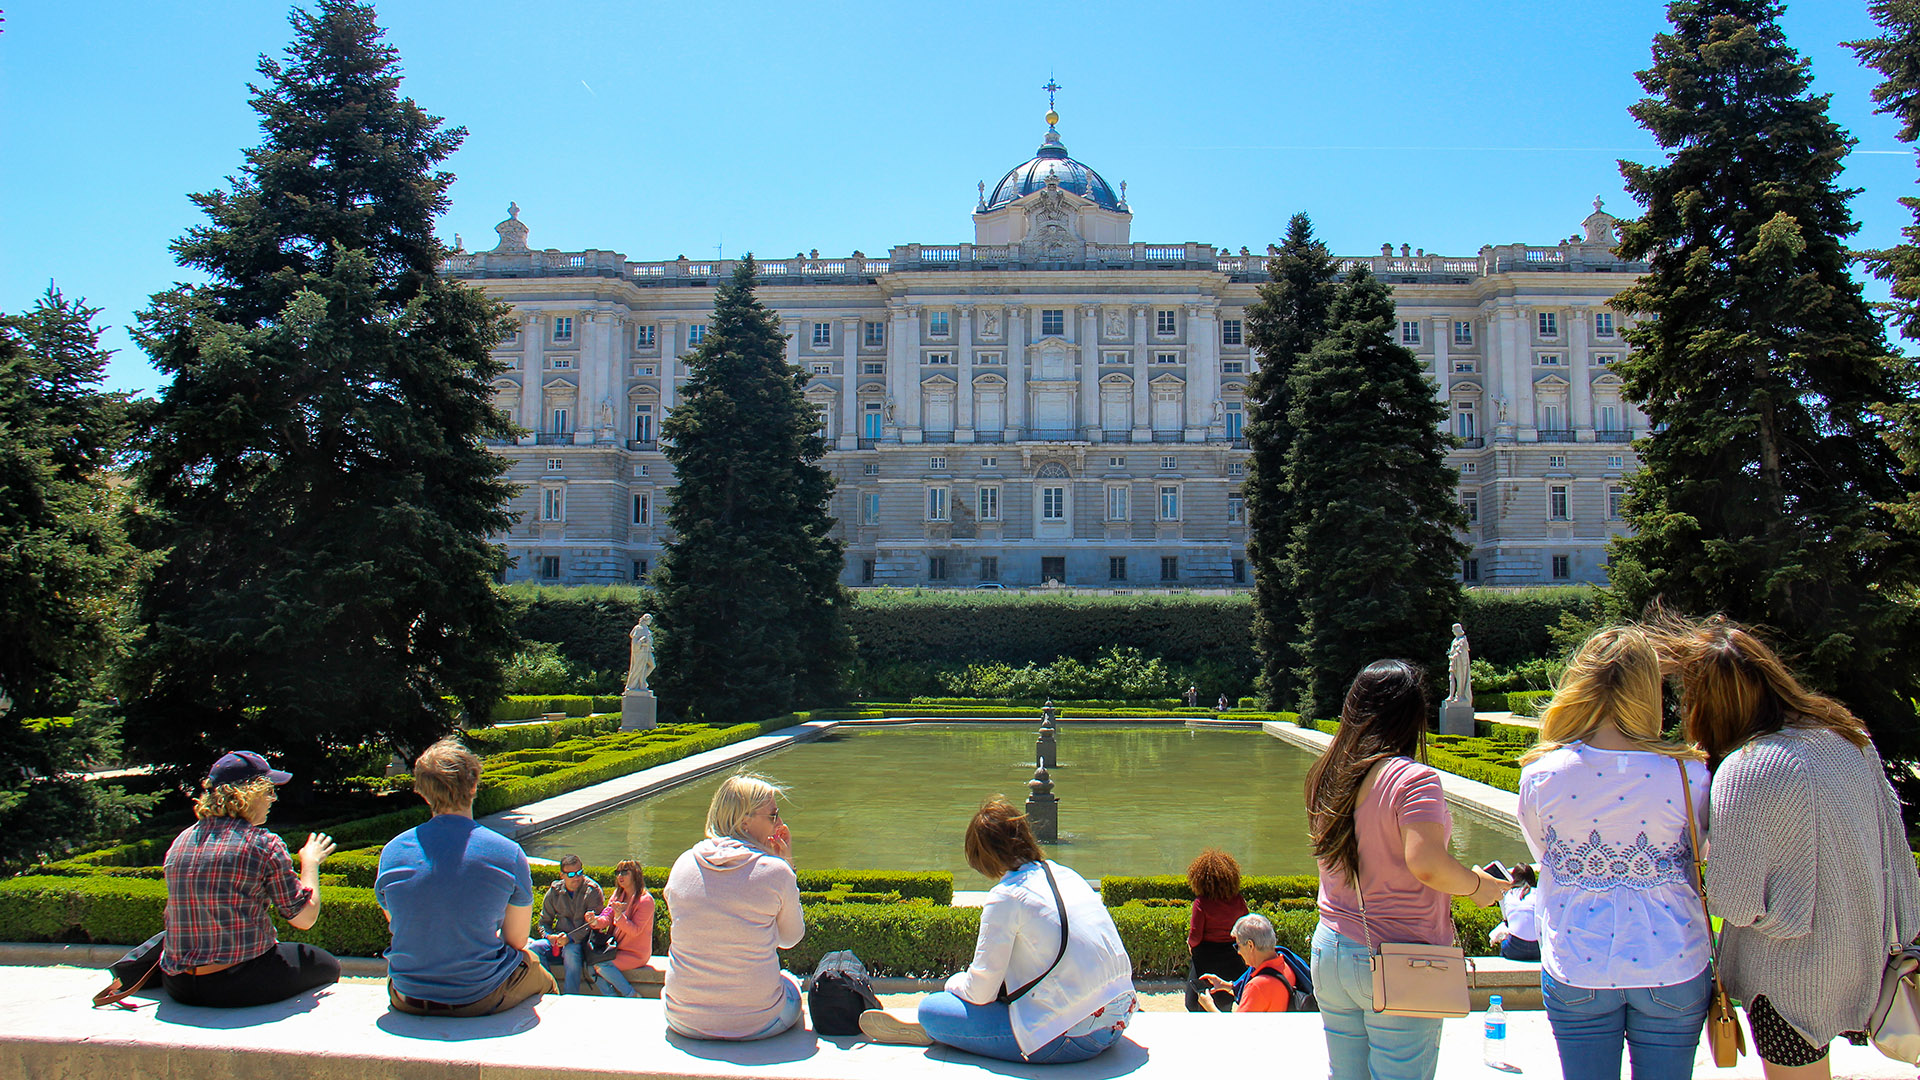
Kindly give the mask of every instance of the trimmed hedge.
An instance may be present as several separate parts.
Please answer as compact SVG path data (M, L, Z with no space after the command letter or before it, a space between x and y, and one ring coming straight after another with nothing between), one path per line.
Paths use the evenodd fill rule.
M1131 902L1150 900L1179 900L1183 907L1194 898L1183 875L1153 875L1149 876L1109 876L1101 878L1100 889L1103 902L1110 907L1118 907ZM1242 895L1251 908L1291 899L1317 897L1319 879L1312 875L1290 875L1286 876L1244 876L1241 882Z
M544 748L567 739L613 733L619 731L621 721L615 705L615 712L605 715L595 715L552 722L532 723L517 723L503 727L474 728L463 732L460 737L466 745L482 757L524 749Z
M659 728L562 742L545 749L514 751L488 759L474 808L476 817L535 802L607 780L749 739L800 722L794 713L768 721L744 723L716 730L695 725L663 725ZM488 786L488 773L506 778L504 782Z
M491 723L534 719L547 713L564 712L568 717L582 718L596 713L619 712L622 698L615 696L566 695L510 695L495 703L489 718Z
M1540 691L1525 691L1511 692L1506 695L1506 709L1516 715L1532 717L1542 716L1554 693L1550 689Z

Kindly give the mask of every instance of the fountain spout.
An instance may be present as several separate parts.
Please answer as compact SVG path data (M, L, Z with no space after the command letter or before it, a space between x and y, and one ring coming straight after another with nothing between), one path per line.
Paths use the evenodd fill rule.
M1043 709L1043 719L1036 738L1036 764L1043 768L1058 768L1055 718L1058 711L1050 699Z
M1036 839L1042 843L1053 844L1058 842L1058 827L1059 805L1058 800L1053 794L1050 776L1045 766L1038 766L1028 784L1030 792L1025 804L1025 813Z

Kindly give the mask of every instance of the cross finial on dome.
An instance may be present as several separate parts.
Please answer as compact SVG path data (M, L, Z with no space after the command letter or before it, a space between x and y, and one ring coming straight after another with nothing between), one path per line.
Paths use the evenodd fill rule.
M1045 118L1050 128L1057 124L1058 116L1055 106L1055 94L1061 87L1050 72L1049 82L1040 88L1047 91L1049 96L1049 108Z

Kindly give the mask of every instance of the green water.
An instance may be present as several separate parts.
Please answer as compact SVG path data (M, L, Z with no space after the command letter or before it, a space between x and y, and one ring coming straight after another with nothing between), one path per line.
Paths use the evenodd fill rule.
M1190 859L1205 846L1221 846L1250 874L1313 874L1302 791L1313 756L1257 731L1130 725L1067 726L1059 735L1058 768L1050 770L1060 803L1061 841L1049 854L1086 876L1183 873ZM754 760L749 766L791 788L783 814L793 833L794 862L805 867L952 871L958 888L986 888L985 880L965 866L962 835L973 812L984 799L999 793L1020 804L1033 770L1034 728L1005 725L916 726L852 728ZM593 866L636 857L649 867L669 863L702 836L706 807L724 775L717 774L524 842L529 855L554 859L571 851ZM1455 812L1452 848L1464 861L1526 861L1523 841L1463 812Z

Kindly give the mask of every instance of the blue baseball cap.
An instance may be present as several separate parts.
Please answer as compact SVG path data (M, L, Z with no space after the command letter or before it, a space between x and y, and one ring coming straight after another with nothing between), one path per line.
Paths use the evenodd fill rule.
M245 783L260 776L267 776L275 786L285 784L292 778L292 773L271 769L263 756L253 751L232 751L223 756L211 768L207 778L208 786L216 786Z

